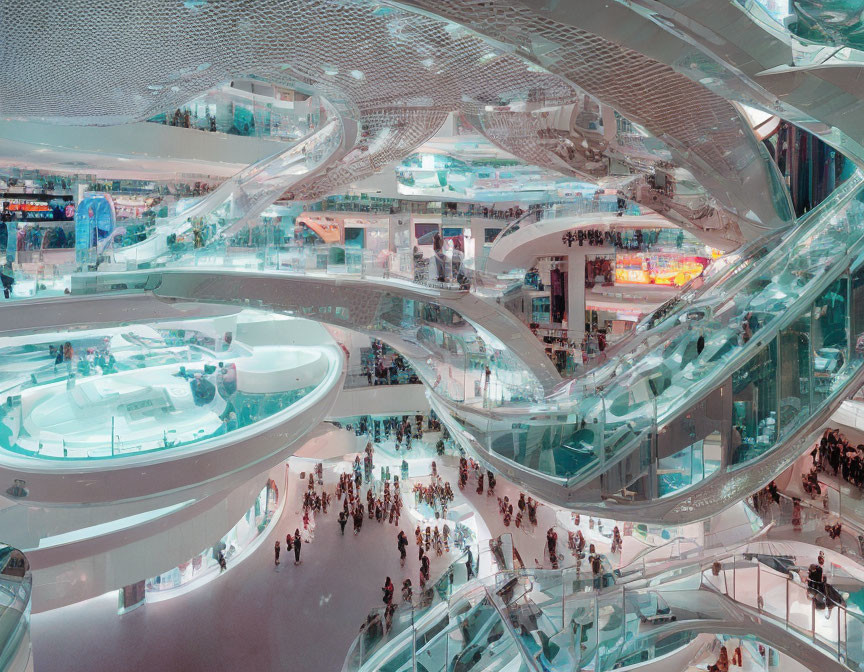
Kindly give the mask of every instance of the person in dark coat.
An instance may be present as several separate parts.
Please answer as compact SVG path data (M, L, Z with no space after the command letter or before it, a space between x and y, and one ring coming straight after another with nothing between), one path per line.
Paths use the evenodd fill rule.
M400 565L404 567L405 562L407 553L406 551L408 544L408 540L404 532L400 530L400 531L397 537L397 545L400 555Z
M394 592L394 586L390 578L391 577L386 577L385 585L382 589L383 593L383 602L388 606L392 603Z
M294 543L293 547L295 559L295 565L300 564L300 558L302 543L301 535L300 535L299 528L295 529L294 538Z

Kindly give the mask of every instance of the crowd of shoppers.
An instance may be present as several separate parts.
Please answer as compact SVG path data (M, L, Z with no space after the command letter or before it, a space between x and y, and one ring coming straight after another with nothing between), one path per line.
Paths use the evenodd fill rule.
M804 482L809 482L809 489L816 494L820 494L818 483L815 478L815 474L819 472L831 474L842 478L849 483L860 489L864 489L864 444L852 445L847 438L837 429L826 429L819 442L810 453L812 460L813 469Z
M436 450L439 455L443 454L450 435L432 410L428 416L422 414L395 416L360 416L356 422L347 424L345 429L354 432L356 436L365 436L375 443L379 443L393 439L397 451L403 447L407 450L411 450L413 441L422 440L425 432L441 432L442 436L436 443Z
M369 386L406 384L417 384L421 382L416 373L402 355L377 339L372 339L370 348L361 350L361 367L362 375Z
M164 116L164 123L171 126L186 128L199 128L198 119L197 115L187 108L178 108L172 113L166 113ZM200 130L205 130L211 132L217 132L216 116L210 114L209 110L205 114L204 125Z
M646 252L660 244L663 230L659 229L634 229L616 230L580 229L565 232L562 236L562 243L569 248L576 244L580 247L584 245L595 247L612 247L617 250ZM674 235L675 247L680 250L684 246L685 238L683 230L679 230Z
M59 366L64 364L68 376L73 377L73 373L84 377L92 375L106 375L118 372L116 359L110 349L110 337L104 337L98 346L87 347L83 356L78 356L71 342L67 341L61 345L49 345L49 355L54 358L54 373Z

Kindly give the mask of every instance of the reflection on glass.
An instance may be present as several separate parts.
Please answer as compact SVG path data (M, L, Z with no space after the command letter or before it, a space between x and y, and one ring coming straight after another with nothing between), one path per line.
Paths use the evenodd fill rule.
M720 433L715 431L703 440L698 441L674 454L659 460L657 469L658 479L658 493L661 497L673 494L697 483L714 473L721 465L721 455L722 445Z
M840 377L849 358L847 327L848 293L848 276L843 276L828 286L814 302L811 312L811 324L813 359L813 374L814 380L813 397L814 405L819 405L831 394L835 383Z
M326 358L316 349L269 346L249 347L198 329L194 322L168 329L139 325L5 339L8 347L0 348L0 402L0 448L42 460L114 458L183 447L242 429L285 410L314 391L326 375ZM254 379L242 371L257 371L265 363L305 375L283 378L263 392L248 383Z
M754 459L773 446L777 436L777 357L776 340L772 340L769 345L759 352L732 375L733 406L732 411L732 435L733 463L742 463Z
M796 426L810 415L811 402L810 397L810 374L811 360L810 327L810 311L798 317L789 327L780 332L779 339L781 365L779 373L780 397L780 416L781 430Z

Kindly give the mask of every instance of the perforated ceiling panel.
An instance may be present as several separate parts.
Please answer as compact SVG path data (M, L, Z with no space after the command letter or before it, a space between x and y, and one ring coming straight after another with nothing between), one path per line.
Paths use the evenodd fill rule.
M603 6L589 0L567 3L548 3L543 0L405 0L405 4L445 16L519 52L580 87L603 103L611 106L626 117L641 124L671 149L676 163L685 168L729 211L751 224L750 235L759 235L768 229L785 226L793 219L790 201L776 173L744 120L728 101L665 64L627 47L629 25L615 25L616 42L579 27L583 12L592 12L590 19L603 21Z
M307 86L339 104L362 128L356 149L300 190L305 196L324 193L402 157L437 130L447 111L482 115L483 125L500 145L518 148L523 156L568 172L598 174L591 155L579 158L580 142L538 134L510 113L525 104L566 105L578 99L573 83L642 124L671 148L679 165L686 167L729 211L742 213L767 227L783 225L790 215L774 209L783 200L763 198L774 187L747 127L727 101L657 61L579 28L548 17L531 1L465 0L411 0L412 9L394 3L359 0L142 0L133 3L36 0L26 3L0 0L0 24L5 28L0 53L0 115L44 119L60 123L109 124L145 119L157 112L180 106L213 86L241 77L251 77L289 86ZM498 122L490 119L499 107L509 117ZM532 131L542 147L531 149Z
M4 25L4 38L0 44L0 113L13 116L50 118L74 123L114 123L144 119L156 112L184 103L213 86L245 75L288 84L300 78L335 97L350 101L359 108L404 107L452 110L464 105L501 104L538 97L550 103L571 101L574 91L559 78L531 67L515 55L494 48L469 31L445 21L374 3L345 0L226 0L218 1L139 0L133 3L37 0L25 3L1 0L0 25Z
M438 130L450 110L474 111L526 100L566 105L577 93L563 80L502 49L495 48L470 31L446 21L370 2L345 0L274 0L214 1L142 0L136 3L39 1L23 4L1 0L0 19L6 35L0 45L0 114L78 124L112 124L144 119L184 103L213 86L240 77L253 77L288 86L308 86L342 105L343 114L353 117L360 130L355 148L338 162L297 186L297 198L316 198L403 158ZM59 39L36 39L40 35L57 35Z

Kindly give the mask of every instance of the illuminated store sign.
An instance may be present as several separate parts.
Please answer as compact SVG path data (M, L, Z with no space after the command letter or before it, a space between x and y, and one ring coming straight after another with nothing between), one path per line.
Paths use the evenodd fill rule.
M615 282L619 284L650 284L672 286L682 286L695 277L700 275L709 262L705 257L683 256L671 254L620 253L616 255Z

